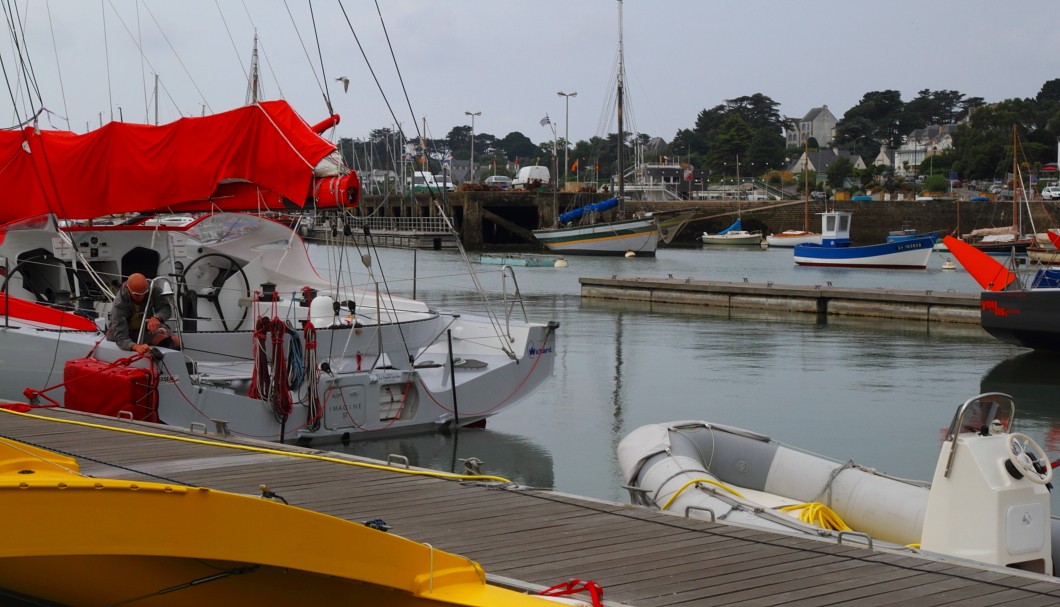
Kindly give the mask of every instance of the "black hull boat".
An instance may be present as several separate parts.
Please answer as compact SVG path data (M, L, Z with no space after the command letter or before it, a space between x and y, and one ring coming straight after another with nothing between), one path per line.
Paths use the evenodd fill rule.
M1038 350L1060 351L1060 288L1038 288L1027 290L991 292L985 290L981 296L981 322L983 329L1000 341Z
M981 327L1000 341L1038 350L1060 351L1060 268L1047 267L1038 269L1030 280L1023 279L999 262L971 246L948 235L944 241L950 251L984 290L981 294ZM1049 238L1055 243L1060 240L1060 235L1049 231Z

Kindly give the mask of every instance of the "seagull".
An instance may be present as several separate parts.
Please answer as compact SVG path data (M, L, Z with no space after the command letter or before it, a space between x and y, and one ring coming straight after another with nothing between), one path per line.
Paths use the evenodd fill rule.
M343 83L344 88L344 92L348 92L349 84L350 81L349 78L344 76L340 76L335 79L335 80Z

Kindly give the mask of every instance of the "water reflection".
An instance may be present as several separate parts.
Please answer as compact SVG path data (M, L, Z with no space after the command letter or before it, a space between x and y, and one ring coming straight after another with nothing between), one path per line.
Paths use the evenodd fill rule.
M1017 408L1017 427L1037 440L1042 440L1042 446L1055 458L1060 449L1060 420L1057 416L1057 402L1060 395L1060 353L1028 352L1002 361L987 372L981 380L982 392L993 391L1006 393L1014 397Z
M464 473L464 465L461 460L475 457L483 462L481 469L482 474L502 476L521 485L542 488L554 488L553 457L547 450L526 437L490 430L469 428L456 430L448 434L438 433L401 437L355 440L346 445L331 447L338 451L358 456L386 461L389 455L399 455L407 458L411 466L457 473Z

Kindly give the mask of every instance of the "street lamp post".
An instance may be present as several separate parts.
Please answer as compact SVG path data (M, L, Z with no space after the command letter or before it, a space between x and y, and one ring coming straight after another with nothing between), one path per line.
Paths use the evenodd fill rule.
M569 181L569 158L568 154L569 146L569 97L577 97L577 92L573 92L567 93L560 90L556 95L565 97L565 154L564 158L565 168L565 177L564 182Z
M473 182L475 177L474 139L474 121L476 116L481 116L481 111L477 112L465 111L465 115L470 116L471 118L471 140L469 164L470 164L470 173L469 180Z

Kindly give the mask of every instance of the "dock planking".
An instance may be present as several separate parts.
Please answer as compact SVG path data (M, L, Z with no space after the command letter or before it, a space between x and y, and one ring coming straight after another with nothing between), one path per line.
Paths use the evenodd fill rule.
M1060 584L1044 578L897 553L874 551L853 543L840 544L720 524L545 490L420 476L276 454L234 450L229 445L245 445L358 462L371 461L325 451L196 434L172 428L52 409L34 411L35 418L0 412L0 435L74 455L87 475L183 483L257 496L263 484L294 505L357 522L380 518L391 525L393 533L474 559L492 576L535 589L574 579L594 580L604 588L607 604L652 607L707 605L795 605L815 607L834 605L1060 605ZM68 420L200 441L185 442L57 421Z

